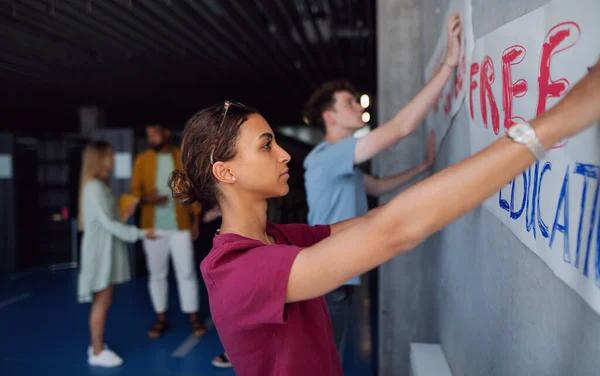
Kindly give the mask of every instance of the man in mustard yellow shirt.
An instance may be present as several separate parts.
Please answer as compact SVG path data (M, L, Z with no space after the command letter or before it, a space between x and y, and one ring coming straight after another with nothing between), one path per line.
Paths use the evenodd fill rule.
M194 259L193 242L198 236L200 223L199 218L201 207L197 202L189 208L184 207L172 198L168 180L169 176L174 169L183 170L179 148L172 146L170 142L170 131L159 125L148 125L146 129L147 140L151 148L138 155L135 160L131 185L132 194L140 198L141 214L141 229L154 228L162 234L159 238L152 240L146 239L143 243L149 275L149 290L152 304L158 318L148 332L150 338L159 338L168 327L167 317L169 257L172 259L178 286L180 307L183 312L190 314L193 334L200 337L207 331L198 316L199 307L197 266Z

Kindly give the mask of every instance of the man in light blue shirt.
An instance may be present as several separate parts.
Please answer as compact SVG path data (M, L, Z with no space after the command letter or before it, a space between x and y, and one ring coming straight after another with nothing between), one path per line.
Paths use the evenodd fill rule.
M360 139L353 137L354 133L365 125L362 119L363 108L356 100L355 92L351 85L343 80L324 83L312 96L305 108L305 120L325 132L325 140L314 148L306 157L303 164L305 171L305 186L309 210L308 221L310 225L331 224L363 215L368 212L367 194L376 197L390 191L394 190L431 166L434 156L434 142L433 133L429 138L429 147L424 162L418 166L395 176L379 179L364 173L359 169L358 165L370 159L376 154L412 132L418 124L407 122L402 131L390 132L387 124ZM332 321L335 342L339 352L343 351L341 347L354 292L354 286L360 285L360 275L325 296ZM423 109L423 117L428 112Z
M334 81L323 83L312 95L304 108L304 118L307 123L320 129L325 135L325 141L315 147L304 160L305 176L305 185L309 210L308 219L310 225L330 224L363 215L368 211L367 194L376 197L396 189L430 167L433 162L435 150L435 141L433 131L429 136L427 152L424 162L420 165L397 175L385 178L377 178L359 171L358 166L413 132L423 121L442 91L458 63L460 54L460 40L459 35L461 28L459 15L455 14L449 20L447 26L448 39L445 59L421 91L390 120L359 139L353 137L356 131L365 126L362 116L364 110L356 99L356 92L350 83L343 81ZM335 341L339 352L343 351L341 344L346 325L355 286L360 284L360 275L326 296L332 321Z

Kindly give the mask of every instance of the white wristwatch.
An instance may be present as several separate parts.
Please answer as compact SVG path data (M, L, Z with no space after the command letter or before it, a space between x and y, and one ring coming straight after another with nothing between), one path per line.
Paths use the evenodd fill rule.
M516 142L524 145L533 153L537 160L543 159L547 152L544 147L541 143L534 129L530 124L524 123L516 123L509 128L507 132L507 136L512 140Z

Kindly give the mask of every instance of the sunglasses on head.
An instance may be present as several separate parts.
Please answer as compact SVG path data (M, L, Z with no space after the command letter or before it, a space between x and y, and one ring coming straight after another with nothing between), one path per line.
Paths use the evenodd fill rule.
M226 117L230 106L236 106L244 109L248 108L243 104L236 101L226 100L224 103L221 114L221 119L218 126L216 130L217 135L215 143L212 148L210 155L210 161L211 165L214 165L214 154L215 150L220 138L220 133Z

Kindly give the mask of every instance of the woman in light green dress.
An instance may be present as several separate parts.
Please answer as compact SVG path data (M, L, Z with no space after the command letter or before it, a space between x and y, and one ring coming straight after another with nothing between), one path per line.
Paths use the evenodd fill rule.
M109 185L110 176L114 163L113 146L103 141L93 141L88 144L83 153L81 176L79 225L83 233L81 249L81 261L78 284L78 302L83 303L92 302L89 322L92 345L88 349L88 364L114 368L122 364L123 360L105 345L103 339L107 313L112 301L114 285L126 282L131 278L125 242L135 242L145 237L153 239L155 234L153 229L142 230L134 226L124 224L117 214L117 206ZM136 204L132 204L128 209L127 217L134 213Z

